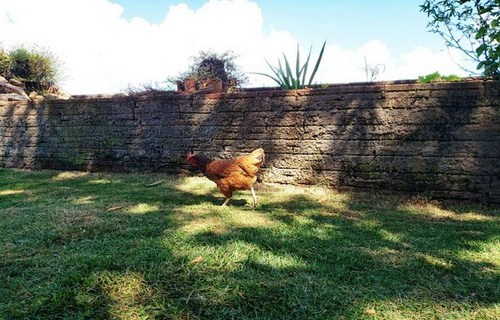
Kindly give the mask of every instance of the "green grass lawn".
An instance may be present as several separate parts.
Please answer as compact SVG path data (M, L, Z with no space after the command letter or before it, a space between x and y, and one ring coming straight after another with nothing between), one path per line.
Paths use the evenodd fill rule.
M341 194L319 188L261 186L257 194L261 203L254 211L250 206L251 195L247 192L238 193L229 207L221 208L222 198L209 180L200 177L180 178L157 174L94 174L50 171L34 172L0 169L0 319L348 319L499 319L500 312L500 209L468 205L441 205L421 200L408 201L372 195ZM150 187L146 186L160 179L165 183Z

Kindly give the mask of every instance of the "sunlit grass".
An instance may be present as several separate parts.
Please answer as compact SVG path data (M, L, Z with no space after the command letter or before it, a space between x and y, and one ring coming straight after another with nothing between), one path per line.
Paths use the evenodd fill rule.
M188 177L182 179L180 184L178 184L175 188L181 191L188 192L193 194L202 195L206 194L212 191L214 191L214 185L197 177Z
M462 204L442 204L429 201L364 194L337 193L320 187L261 185L257 188L259 204L255 210L251 208L251 193L238 192L228 207L219 207L223 200L213 183L202 177L178 178L162 174L113 174L45 171L35 172L0 169L0 319L365 319L497 319L500 315L500 212L499 208Z
M92 204L95 200L96 198L93 196L83 196L85 197L80 197L74 200L73 203L74 204L79 205Z
M93 180L89 180L88 183L91 184L108 184L112 183L111 180L107 179L95 179Z
M401 206L401 209L410 211L415 214L437 219L447 219L461 221L495 221L495 216L483 215L476 211L470 210L465 211L458 213L441 207L435 204L431 203L426 203L419 202L415 203L409 203Z
M159 206L145 203L140 203L133 206L129 207L126 211L133 214L144 214L159 211Z
M59 173L53 177L52 176L52 180L57 181L61 181L75 179L83 177L89 174L86 172L75 172L69 171L67 172L63 172Z
M25 193L25 190L3 190L1 191L0 192L0 196L5 196L21 194Z

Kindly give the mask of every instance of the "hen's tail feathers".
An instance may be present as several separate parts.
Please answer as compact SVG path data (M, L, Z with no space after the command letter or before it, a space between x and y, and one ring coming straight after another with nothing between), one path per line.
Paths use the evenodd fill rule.
M261 165L264 163L265 159L265 154L263 149L261 148L254 150L250 155Z
M265 158L264 151L262 148L255 150L247 155L236 158L234 161L244 172L247 175L251 177L255 177L263 163Z

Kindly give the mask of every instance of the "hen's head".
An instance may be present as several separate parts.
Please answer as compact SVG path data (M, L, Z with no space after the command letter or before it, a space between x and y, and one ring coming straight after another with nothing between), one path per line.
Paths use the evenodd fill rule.
M211 161L209 158L202 154L195 154L191 148L191 151L186 154L186 162L190 164L193 167L201 170L204 171L206 167L209 163Z
M191 165L194 167L199 167L200 164L198 160L198 156L192 152L188 152L186 156L186 161Z

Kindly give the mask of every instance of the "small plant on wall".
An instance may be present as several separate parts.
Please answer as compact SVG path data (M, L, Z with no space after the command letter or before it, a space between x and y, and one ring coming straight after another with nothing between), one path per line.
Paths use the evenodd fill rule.
M278 63L275 67L266 60L268 66L272 72L272 74L264 73L253 73L255 74L267 77L275 81L282 89L301 89L312 85L313 81L322 59L326 44L326 40L322 47L311 74L307 78L307 73L309 70L309 64L311 56L312 46L310 49L306 60L302 66L300 64L300 52L298 44L297 46L296 61L295 66L295 70L293 70L286 55L283 52L283 60L278 59Z
M190 66L187 72L181 74L177 77L169 79L170 82L177 84L178 91L191 92L201 91L210 92L219 92L236 89L248 81L246 76L239 68L235 61L238 57L233 53L229 51L220 54L209 51L202 51L195 57L193 57L193 62Z
M462 78L458 76L453 74L447 75L442 75L438 72L434 72L423 76L419 76L418 78L418 82L421 83L427 83L445 81L460 81Z

